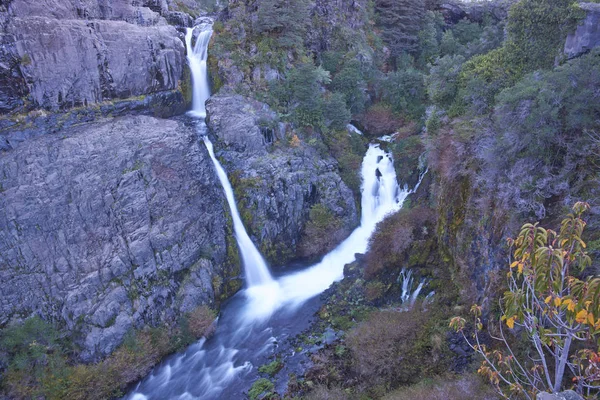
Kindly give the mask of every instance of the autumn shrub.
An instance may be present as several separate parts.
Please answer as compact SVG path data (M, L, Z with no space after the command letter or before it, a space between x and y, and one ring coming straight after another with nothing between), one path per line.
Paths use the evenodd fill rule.
M380 136L390 134L396 132L405 122L399 115L395 114L390 105L383 103L378 103L368 108L359 118L360 123L362 126L365 134L376 136Z
M581 394L589 395L597 394L600 387L600 358L598 346L600 334L600 295L600 278L593 277L583 280L576 276L592 263L582 237L586 224L581 215L591 207L586 203L577 202L571 213L563 220L558 232L543 228L535 224L524 224L516 239L508 240L514 260L507 269L507 289L500 302L501 316L493 331L491 318L487 330L500 346L497 350L481 340L485 321L482 317L482 307L476 305L472 307L474 335L465 332L466 321L460 317L453 317L450 326L462 333L466 341L483 359L478 372L487 378L500 394L506 397L515 396L532 400L542 391L556 393L571 387ZM515 350L519 343L515 334L520 332L528 345L528 351L520 352Z
M301 256L309 258L319 256L334 248L344 237L345 232L341 218L337 217L327 206L321 204L317 204L311 207L309 214L309 219L304 228L299 246L299 252Z
M306 400L348 400L348 394L342 388L336 387L329 388L324 385L318 385L310 391L304 398Z
M411 246L414 240L420 240L424 234L423 228L428 224L433 223L434 218L434 214L432 210L426 207L417 207L410 209L402 209L397 213L385 219L377 225L376 229L369 242L369 249L366 255L365 277L372 277L383 271L387 268L400 268L402 263L408 259L408 255L407 251Z
M431 355L428 350L418 345L420 336L427 321L428 314L417 307L408 312L387 311L374 312L368 319L347 333L346 343L351 353L353 370L360 376L363 381L375 386L390 387L394 385L412 383L418 380L421 372L426 369Z
M384 396L381 400L462 400L466 398L481 400L499 400L499 397L495 394L490 386L484 384L478 376L468 375L450 376L431 379L410 386L402 387Z
M201 305L189 313L188 312L187 319L188 327L192 335L196 338L204 336L210 336L214 330L214 326L213 323L215 319L215 315L214 311L205 305Z

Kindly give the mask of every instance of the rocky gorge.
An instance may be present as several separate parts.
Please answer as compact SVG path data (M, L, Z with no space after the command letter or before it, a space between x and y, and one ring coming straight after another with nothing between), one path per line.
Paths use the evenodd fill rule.
M588 223L590 255L598 255L598 175L594 167L598 152L597 48L599 44L598 4L544 0L538 11L528 0L463 3L459 1L324 1L68 0L11 0L0 3L0 327L4 333L35 316L52 325L69 344L68 365L77 371L77 363L100 368L126 351L142 354L135 334L160 337L160 331L187 333L197 310L207 305L215 313L245 285L229 209L209 154L198 136L198 121L184 114L191 107L193 83L186 59L185 30L211 17L216 22L207 55L213 94L206 104L208 135L233 187L241 217L252 241L279 276L289 267L319 260L345 240L361 222L361 162L372 142L393 157L400 186L412 190L401 211L379 223L367 250L344 268L345 278L325 292L312 325L268 356L275 372L255 371L258 388L246 389L248 398L402 398L402 389L434 377L447 394L458 389L447 386L446 372L467 374L457 382L472 396L493 399L495 395L472 378L474 354L459 335L448 331L450 314L464 315L474 301L483 306L484 318L493 317L509 251L504 243L527 219L555 225L574 198L590 202ZM418 302L424 309L403 313L405 270L413 271L425 288ZM412 22L383 23L387 5L399 3ZM537 11L536 30L513 26ZM47 344L41 367L48 374L55 349ZM145 365L142 373L111 384L119 389L143 376L152 365ZM13 365L0 345L0 377ZM550 10L572 10L551 18L546 28L544 17ZM515 50L535 42L527 57ZM599 269L594 263L585 274L593 277ZM52 388L44 387L43 397L52 399ZM546 142L552 151L535 153ZM561 93L551 100L540 97L547 93ZM408 353L415 363L398 362ZM401 25L403 35L386 31ZM202 326L196 338L212 330ZM576 93L593 99L583 103Z

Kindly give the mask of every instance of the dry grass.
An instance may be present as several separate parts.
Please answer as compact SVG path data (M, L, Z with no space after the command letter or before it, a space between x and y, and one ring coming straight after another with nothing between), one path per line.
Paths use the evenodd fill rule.
M486 385L476 375L466 375L464 376L449 377L444 379L440 378L435 380L401 388L383 397L383 400L461 400L465 399L488 400L499 400L499 397L496 395L491 387Z

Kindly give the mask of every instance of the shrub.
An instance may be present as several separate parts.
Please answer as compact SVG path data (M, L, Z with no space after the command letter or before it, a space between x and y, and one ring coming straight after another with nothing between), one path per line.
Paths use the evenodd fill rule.
M460 55L454 56L445 56L436 60L435 64L430 67L430 74L426 77L427 93L430 100L435 104L443 108L450 106L455 99L458 89L460 71L465 61L464 57Z
M335 92L325 99L324 110L324 116L326 121L326 125L332 129L339 130L345 129L346 125L350 123L351 113L347 106L347 104L344 94Z
M501 301L502 316L498 325L499 333L493 336L501 345L501 350L488 350L488 346L482 343L478 331L482 329L481 307L474 305L471 310L474 316L475 333L471 340L464 334L465 320L459 317L452 318L450 326L461 332L470 346L482 356L483 362L478 372L488 378L502 396L517 396L532 399L541 391L557 393L572 382L578 392L589 394L600 387L600 358L598 344L600 333L600 321L596 320L600 313L600 278L596 277L580 280L574 276L592 263L585 250L586 246L581 238L586 224L581 218L582 213L590 209L587 203L576 203L572 212L562 221L559 233L531 224L524 224L517 239L508 241L512 249L514 260L508 269L508 288ZM520 357L515 345L516 340L503 331L503 322L510 330L518 326L526 337L530 348L527 354ZM569 374L574 377L567 381ZM577 347L578 341L582 346Z
M407 251L415 239L420 237L423 233L422 228L433 220L434 214L430 209L423 207L418 207L410 209L402 209L397 213L385 219L377 225L376 229L369 242L369 249L366 255L365 277L372 277L382 272L387 268L396 268L408 259Z
M192 335L196 338L212 335L214 328L215 312L205 305L201 305L193 310L187 315L188 327Z
M426 95L424 80L424 75L416 69L410 67L389 74L383 84L382 96L385 101L392 106L392 110L415 120L420 119L424 111L424 107Z
M302 257L313 257L322 255L333 248L343 239L342 233L343 224L340 218L334 215L332 211L324 205L317 204L311 207L309 214L309 219L304 228L299 246L299 251Z
M374 312L368 319L351 330L347 335L346 343L351 352L353 362L352 367L361 378L373 386L381 385L389 387L393 384L398 384L415 382L430 356L424 349L418 349L415 345L426 322L427 314L416 308L412 311L403 312L389 311Z
M466 398L470 398L480 400L499 400L499 397L495 394L490 386L486 386L477 376L470 375L462 376L451 376L424 381L412 386L404 387L384 396L382 400L462 400Z

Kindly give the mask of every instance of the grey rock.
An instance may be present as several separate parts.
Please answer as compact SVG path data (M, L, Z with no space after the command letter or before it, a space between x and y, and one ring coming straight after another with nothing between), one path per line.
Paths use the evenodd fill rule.
M69 331L81 333L83 350L82 358L88 362L109 353L120 343L128 329L164 323L173 324L179 315L201 304L211 304L219 287L213 287L214 276L225 282L231 273L223 268L226 251L226 223L222 191L205 148L198 144L194 127L178 121L139 116L112 119L67 129L56 134L35 137L18 144L0 157L0 317L0 324L35 313L63 323Z
M307 144L295 148L281 145L287 141L273 111L265 104L238 95L220 94L213 97L207 102L208 124L211 131L217 138L218 154L223 160L239 197L237 201L246 226L254 241L272 262L278 263L286 261L282 256L288 251L288 256L300 256L298 246L312 206L321 203L343 222L338 232L332 234L343 239L358 223L358 215L352 193L339 176L337 163L333 158L321 154ZM273 131L272 138L280 144L274 145L267 134L269 130Z
M158 92L178 89L182 80L185 61L185 51L182 34L173 27L168 25L168 21L181 26L191 26L192 18L187 14L169 11L166 0L117 0L108 2L93 0L15 0L0 6L0 87L0 112L16 110L24 106L54 110L90 105L108 100L134 97Z
M587 12L587 16L577 28L576 31L568 35L564 48L564 52L568 58L574 58L586 53L595 47L600 46L600 4L584 3L579 6Z
M571 390L568 390L560 393L552 394L544 392L538 393L536 396L536 400L585 400L575 392Z

